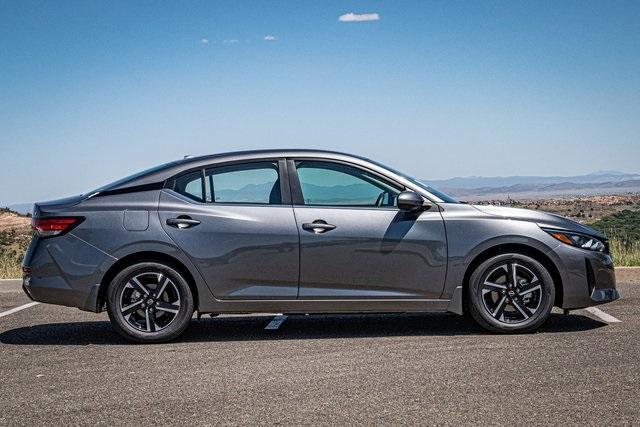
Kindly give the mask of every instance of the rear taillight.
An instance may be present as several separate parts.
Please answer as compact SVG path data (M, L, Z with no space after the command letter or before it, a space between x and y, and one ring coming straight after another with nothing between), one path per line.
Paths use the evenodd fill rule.
M32 218L32 228L39 237L48 237L57 236L66 233L81 222L84 218L76 217L52 217L48 218Z

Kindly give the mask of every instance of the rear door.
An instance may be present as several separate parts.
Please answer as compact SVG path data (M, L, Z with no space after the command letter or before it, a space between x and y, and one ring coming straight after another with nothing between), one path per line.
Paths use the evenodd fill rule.
M289 161L289 170L298 172L290 174L295 216L300 236L300 298L438 298L443 290L447 260L446 239L443 219L437 208L416 213L402 212L396 206L396 197L405 188L377 174L355 165L320 159L297 159Z
M295 299L298 291L299 257L299 237L290 201L290 193L287 179L283 179L286 166L283 160L274 159L219 165L187 172L177 177L169 188L162 191L159 209L159 213L163 228L182 250L186 252L204 277L216 298L221 299Z

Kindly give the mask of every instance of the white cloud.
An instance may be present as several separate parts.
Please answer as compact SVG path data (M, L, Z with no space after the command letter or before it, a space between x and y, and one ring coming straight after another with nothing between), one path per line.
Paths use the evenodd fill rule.
M278 39L275 36L271 35L265 35L264 38L265 41L274 41Z
M203 44L208 44L209 42L210 41L206 38L202 38L201 40L200 38L200 43Z
M222 41L224 42L222 43L229 44L237 43L240 41L237 39L226 39Z
M348 13L340 16L338 21L345 22L358 22L373 21L377 21L381 18L378 13L370 13L362 14Z

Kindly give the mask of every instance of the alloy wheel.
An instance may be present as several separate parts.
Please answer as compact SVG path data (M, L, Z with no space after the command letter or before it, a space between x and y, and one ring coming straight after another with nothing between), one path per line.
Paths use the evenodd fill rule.
M500 322L508 324L517 324L529 320L541 306L543 291L542 282L531 269L517 262L510 261L501 264L491 269L485 277L481 287L483 305L488 314Z
M180 294L176 285L170 278L161 273L145 272L131 277L122 289L120 296L120 312L125 321L134 329L145 332L157 332L169 326L176 318L180 310Z

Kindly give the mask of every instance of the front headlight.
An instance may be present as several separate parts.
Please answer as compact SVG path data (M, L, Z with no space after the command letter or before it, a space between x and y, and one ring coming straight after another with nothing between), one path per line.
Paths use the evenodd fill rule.
M544 228L542 229L556 239L566 244L583 249L602 252L605 252L607 248L606 242L600 240L592 236L566 231Z

